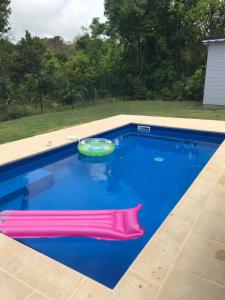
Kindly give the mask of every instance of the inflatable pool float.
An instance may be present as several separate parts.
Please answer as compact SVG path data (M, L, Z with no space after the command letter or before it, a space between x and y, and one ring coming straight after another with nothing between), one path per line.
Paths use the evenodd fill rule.
M87 156L103 156L111 154L115 149L115 146L113 142L107 139L101 138L87 138L89 139L85 139L79 142L78 147L79 152Z
M36 238L73 237L85 237L108 240L127 240L139 238L144 234L144 230L140 225L138 219L138 213L141 208L140 203L138 206L129 209L113 210L85 210L63 211L57 210L53 211L49 210L7 211L2 211L0 214L0 232L12 238Z

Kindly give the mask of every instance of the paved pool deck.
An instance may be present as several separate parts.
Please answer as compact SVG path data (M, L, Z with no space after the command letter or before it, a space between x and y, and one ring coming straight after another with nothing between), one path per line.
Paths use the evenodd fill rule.
M42 300L46 299L61 300L169 300L225 300L225 142L223 142L211 159L142 251L113 290L109 289L87 277L23 245L12 239L0 234L0 300ZM0 145L0 165L1 165L57 147L67 144L66 135L76 135L82 138L131 123L136 123L219 132L225 133L225 121L219 121L143 116L119 115L113 117L76 126L5 144ZM52 140L52 146L47 146L48 140Z

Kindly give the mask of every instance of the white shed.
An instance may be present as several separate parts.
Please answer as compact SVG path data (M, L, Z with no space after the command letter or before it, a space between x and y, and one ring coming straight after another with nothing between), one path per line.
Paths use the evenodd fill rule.
M225 37L220 37L218 38L207 38L203 40L204 44L208 45L208 53L206 73L205 81L204 94L203 104L211 106L214 105L221 106L225 106Z

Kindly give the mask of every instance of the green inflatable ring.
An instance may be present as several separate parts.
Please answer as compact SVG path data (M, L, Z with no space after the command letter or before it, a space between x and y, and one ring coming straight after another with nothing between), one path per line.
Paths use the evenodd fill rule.
M90 139L86 139L79 142L78 147L79 152L87 156L103 156L111 154L115 149L115 146L113 142L107 139L99 138L88 138Z

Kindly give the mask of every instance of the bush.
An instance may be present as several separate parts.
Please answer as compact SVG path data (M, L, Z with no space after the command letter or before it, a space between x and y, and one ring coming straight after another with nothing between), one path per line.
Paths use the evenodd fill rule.
M163 89L160 96L164 99L167 100L174 100L178 101L187 100L196 100L201 101L203 97L204 83L205 73L202 67L201 69L196 70L194 74L192 76L188 77L182 81L178 81L173 84L172 84L171 88L167 88Z
M7 120L7 110L5 105L0 105L0 121L4 121Z
M166 88L162 90L161 95L160 95L162 99L173 101L180 101L184 100L185 96L184 95L185 86L183 82L181 81L177 81L170 87L172 88Z
M12 104L10 105L1 105L0 108L0 121L7 121L7 120L20 118L22 117L31 115L37 113L37 111L31 106L25 106Z
M135 99L136 100L147 100L148 98L148 91L144 83L141 79L137 79L135 77L132 81L133 90L133 94L131 98Z
M15 119L28 115L27 109L20 105L11 105L7 107L7 115L8 119Z
M197 100L201 101L203 97L204 83L205 73L203 69L204 68L199 68L194 74L188 78L187 79L185 85L185 98L188 100Z

